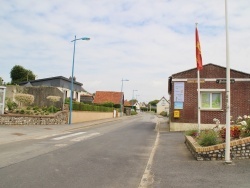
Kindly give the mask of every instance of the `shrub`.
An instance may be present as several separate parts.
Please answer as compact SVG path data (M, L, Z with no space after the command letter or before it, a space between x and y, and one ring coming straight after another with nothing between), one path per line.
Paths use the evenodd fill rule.
M133 111L131 111L131 115L137 115L137 112Z
M189 130L185 132L185 136L186 135L194 137L197 137L198 135L198 130L196 129L191 129L193 130Z
M197 139L198 143L202 146L208 146L215 145L219 143L218 138L217 140L218 136L217 133L213 130L205 130L201 132Z
M50 113L54 113L58 111L58 109L54 106L50 106L48 109L48 110Z
M27 111L26 109L25 114L29 114L28 115L31 113L28 109Z
M6 106L9 108L7 109L11 111L17 108L18 107L17 103L14 103L16 102L9 100L11 99L7 99L6 104Z
M39 107L38 106L34 106L33 109L34 111L38 111L39 109Z
M244 125L242 125L241 134L242 137L249 137L250 135L250 119L249 117L246 121L246 124Z
M17 93L15 96L15 98L18 102L28 105L32 104L34 101L34 96L29 94Z
M235 125L233 126L231 126L230 129L230 137L234 139L238 139L240 137L242 128L240 127L242 126ZM224 142L226 138L226 129L224 126L219 132L219 136L221 137Z
M166 117L168 116L167 112L163 111L159 114Z
M62 97L58 96L48 96L45 98L54 103L60 101L60 98Z
M114 103L110 102L104 102L106 103L102 103L101 105L107 107L113 107L114 105Z

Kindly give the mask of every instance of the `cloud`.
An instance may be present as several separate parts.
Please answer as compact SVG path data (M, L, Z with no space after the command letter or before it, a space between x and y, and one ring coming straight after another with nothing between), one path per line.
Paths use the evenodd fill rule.
M211 63L226 66L225 49L225 12L224 1L212 0L208 1L192 0L188 1L180 0L140 0L136 1L132 0L121 1L109 0L85 1L77 0L73 3L67 0L41 1L29 0L25 1L11 0L2 0L0 10L0 21L1 25L0 36L0 43L1 51L0 55L1 67L0 75L6 82L10 81L9 75L11 68L15 65L21 65L25 68L33 71L40 78L62 75L68 78L71 74L73 50L73 42L74 36L80 37L89 36L91 41L76 41L75 68L74 72L78 81L83 83L83 87L90 92L101 90L121 91L121 78L126 78L131 81L124 83L125 99L132 99L132 90L137 89L139 101L148 101L159 99L163 96L168 97L167 89L168 76L188 69L195 68L195 56L194 35L195 23L199 22L198 27L204 64ZM230 52L231 68L245 72L250 68L248 61L250 52L250 48L248 42L250 38L250 24L248 20L250 15L250 4L248 0L228 1L228 9Z

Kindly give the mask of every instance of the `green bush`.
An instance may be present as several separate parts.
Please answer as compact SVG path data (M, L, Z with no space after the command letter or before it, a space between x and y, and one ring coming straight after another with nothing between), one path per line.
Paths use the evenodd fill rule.
M114 108L110 107L100 106L102 105L87 104L80 102L82 103L76 102L74 102L73 105L73 110L80 111L92 111L107 112L113 112ZM108 105L110 105L109 103Z
M100 105L103 105L101 106L109 107L113 107L114 105L114 103L110 102L106 102Z
M31 114L30 110L26 110L25 113L25 114L29 114L27 115Z
M187 130L185 133L185 135L195 137L199 136L198 135L198 130L196 129L190 129L192 130Z
M50 106L47 110L49 111L47 112L53 113L57 113L55 112L59 111L55 106Z
M139 114L135 111L131 111L131 115L136 115Z
M33 109L34 111L38 111L39 109L39 107L38 106L34 106Z
M200 135L198 136L197 141L199 144L199 145L204 146L208 146L215 145L219 143L218 139L218 135L217 132L216 132L213 130L203 130L205 131L201 131Z
M161 115L167 117L168 116L167 112L162 111L160 114Z
M13 100L12 102L8 97L6 101L6 106L9 108L7 109L11 111L17 108L18 107L17 102L16 104Z
M20 114L25 114L25 112L22 108L22 110L20 110Z

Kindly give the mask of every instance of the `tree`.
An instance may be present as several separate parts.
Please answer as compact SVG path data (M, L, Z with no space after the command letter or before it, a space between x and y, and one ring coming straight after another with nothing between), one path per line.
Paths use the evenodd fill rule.
M0 85L3 85L3 80L1 76L0 79Z
M11 70L10 75L11 79L11 83L14 84L18 84L23 81L34 80L35 80L35 76L31 70L28 70L23 67L19 65L15 65Z
M133 99L128 102L133 105L137 102L139 102L135 99Z
M148 103L152 106L156 106L156 104L160 101L158 100L153 100L155 101L151 101Z

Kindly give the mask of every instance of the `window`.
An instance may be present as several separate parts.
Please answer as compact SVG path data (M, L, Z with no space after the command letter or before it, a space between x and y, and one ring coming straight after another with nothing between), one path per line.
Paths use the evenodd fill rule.
M222 107L221 103L222 95L220 92L201 92L201 109L221 109Z

